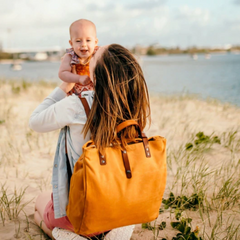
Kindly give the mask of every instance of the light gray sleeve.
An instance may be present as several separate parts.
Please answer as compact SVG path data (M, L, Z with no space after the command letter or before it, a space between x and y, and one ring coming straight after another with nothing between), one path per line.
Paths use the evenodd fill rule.
M54 90L34 111L31 116L29 122L29 127L33 130L37 132L47 132L56 130L68 125L74 122L74 118L76 114L76 111L79 111L79 107L80 103L77 104L75 96L66 97L66 93L58 87L54 89Z

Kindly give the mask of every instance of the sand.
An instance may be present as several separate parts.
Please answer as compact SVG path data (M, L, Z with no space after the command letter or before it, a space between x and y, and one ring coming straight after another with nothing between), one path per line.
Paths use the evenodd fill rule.
M8 84L1 82L0 87L0 130L1 134L0 141L0 183L7 191L8 198L13 197L14 192L20 193L25 188L25 192L18 208L25 204L17 218L10 220L2 204L0 204L0 224L0 239L46 239L40 229L35 225L33 220L34 206L37 195L43 191L51 189L51 174L54 154L59 131L41 134L31 131L28 126L28 121L31 113L46 96L52 91L53 87L46 84L28 86L21 83ZM195 134L200 131L207 135L217 135L221 140L221 144L207 145L197 156L208 167L208 171L219 168L229 161L239 174L239 166L236 161L240 158L238 141L240 137L240 108L210 100L204 101L191 96L157 96L151 95L152 125L146 132L148 136L159 135L164 136L167 140L169 163L167 187L163 198L168 198L171 190L176 195L193 193L193 187L181 188L182 179L177 179L177 172L186 153L184 149L185 144L193 141ZM168 224L165 230L157 232L152 230L142 229L141 224L137 224L131 239L136 240L160 239L164 237L170 240L178 232L170 226L170 222L174 220L174 215L169 209L160 214L156 224L164 221ZM215 223L219 215L214 209L210 211L211 217L204 216L202 220L198 211L185 210L183 216L192 217L192 231L198 226L201 235L208 239L207 234L211 235L214 225L207 222ZM234 216L234 211L239 211L239 199L235 198L237 203L233 207L221 210L225 223L221 224L223 232L218 239L222 239L227 233L227 216L231 215L235 218L234 223L239 224L239 214ZM209 197L217 189L207 185L210 183L214 184L214 179L210 177L205 185L207 188L206 192ZM228 133L233 133L237 131L232 142L227 146L229 139ZM174 153L178 162L172 162ZM196 166L200 166L200 161L196 162ZM189 174L188 181L193 181ZM4 195L1 189L0 198Z

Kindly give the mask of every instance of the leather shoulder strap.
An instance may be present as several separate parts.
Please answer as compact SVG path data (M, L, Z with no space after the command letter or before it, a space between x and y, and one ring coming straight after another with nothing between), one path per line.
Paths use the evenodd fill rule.
M81 101L85 110L85 111L87 118L89 116L90 108L88 103L86 99L87 98L80 98Z

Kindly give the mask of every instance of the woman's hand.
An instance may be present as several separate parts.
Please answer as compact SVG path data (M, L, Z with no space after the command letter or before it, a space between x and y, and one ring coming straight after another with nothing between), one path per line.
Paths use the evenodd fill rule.
M73 86L74 88L75 83L72 83L62 82L60 86L59 87L66 93L68 93L71 89L72 91Z

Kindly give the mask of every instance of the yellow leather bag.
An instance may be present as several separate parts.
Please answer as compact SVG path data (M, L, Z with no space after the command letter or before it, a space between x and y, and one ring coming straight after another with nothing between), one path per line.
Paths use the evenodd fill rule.
M98 232L102 232L123 226L148 222L157 218L163 195L165 189L167 172L166 167L166 139L157 135L148 139L145 134L140 131L141 138L135 139L135 142L129 143L124 151L113 146L106 147L104 156L101 156L95 146L93 141L88 141L83 147L83 153L75 165L70 184L69 203L67 207L67 215L74 228L75 233L83 235L87 235ZM139 125L135 120L129 120L120 124L117 128L117 133L129 125Z

